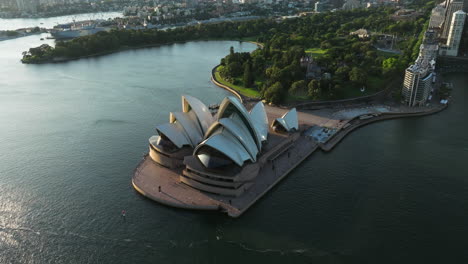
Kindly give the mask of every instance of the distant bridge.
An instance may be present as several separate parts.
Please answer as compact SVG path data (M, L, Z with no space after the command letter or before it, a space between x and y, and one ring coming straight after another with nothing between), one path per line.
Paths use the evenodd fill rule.
M468 57L460 57L442 56L438 56L436 66L436 70L440 73L450 73L455 72L464 73L468 73Z

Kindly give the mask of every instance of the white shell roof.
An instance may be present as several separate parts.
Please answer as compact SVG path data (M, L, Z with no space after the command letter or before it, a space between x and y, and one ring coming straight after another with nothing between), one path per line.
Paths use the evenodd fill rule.
M230 132L236 139L245 149L249 154L253 162L255 163L258 152L255 142L250 133L246 127L242 125L241 121L233 119L227 118L222 118L211 127L204 138L209 138L215 132L223 128Z
M257 131L260 134L262 142L267 140L268 132L268 119L263 102L259 102L251 109L250 114L251 118Z
M227 118L231 117L224 112L229 108L230 104L237 109L236 113L242 116L241 119L244 125L248 130L252 136L255 141L258 150L260 151L262 146L261 141L262 143L262 138L260 134L255 127L250 115L240 101L236 98L232 96L227 96L222 102L219 109L218 114L218 119Z
M207 106L198 99L194 97L187 95L183 95L182 98L182 111L184 112L188 112L192 109L194 111L197 117L203 133L206 133L208 129L212 124L214 120L213 116L212 115Z
M298 129L298 117L297 113L296 108L292 108L291 110L284 114L281 118L278 118L274 121L276 121L282 125L285 129L285 130L289 132L293 129L299 130Z
M227 131L222 132L214 135L205 140L199 145L197 147L194 152L194 155L197 155L198 151L204 146L208 146L222 153L231 159L235 163L239 166L243 165L245 161L251 159L250 155L246 150L238 141L234 135Z
M196 115L192 112L187 113L179 112L171 112L170 115L170 123L178 122L183 128L191 143L191 146L194 147L199 144L202 140L203 138L202 131L200 131L200 128L196 119Z
M166 124L157 125L156 130L159 134L163 134L175 145L179 148L183 147L185 145L191 145L191 143L188 138L187 138L183 129L179 123L164 123ZM150 137L150 143L152 143Z

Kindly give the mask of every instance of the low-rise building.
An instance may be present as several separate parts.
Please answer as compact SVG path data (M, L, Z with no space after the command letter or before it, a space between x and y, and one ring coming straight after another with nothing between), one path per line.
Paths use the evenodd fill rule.
M360 28L362 29L357 30L353 32L350 32L350 35L356 35L359 37L357 38L364 39L369 38L371 34L368 30L364 29Z

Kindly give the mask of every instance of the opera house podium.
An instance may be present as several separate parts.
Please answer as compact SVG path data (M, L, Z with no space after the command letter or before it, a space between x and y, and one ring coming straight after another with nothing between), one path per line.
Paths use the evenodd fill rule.
M133 184L136 190L148 197L171 206L198 209L215 209L218 200L218 207L223 203L231 205L233 201L239 201L253 199L249 191L257 182L259 175L271 173L270 170L275 166L272 160L288 150L292 144L293 140L299 138L297 113L294 109L275 119L270 126L263 102L256 102L249 111L236 97L228 96L222 101L217 110L212 112L207 106L195 97L184 95L182 99L182 112L170 112L168 123L156 125L156 134L149 139L149 153L143 164L139 165L133 180Z

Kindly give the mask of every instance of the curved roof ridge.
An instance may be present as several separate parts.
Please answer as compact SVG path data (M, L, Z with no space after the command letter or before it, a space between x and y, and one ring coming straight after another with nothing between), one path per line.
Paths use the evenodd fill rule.
M181 126L182 126L184 130L186 135L187 135L191 142L191 146L194 147L200 143L203 139L203 136L199 126L196 119L196 116L193 114L181 112L171 112L170 115L170 123L179 122Z
M242 120L242 121L249 131L255 141L258 150L260 151L262 146L262 138L260 134L255 127L250 115L240 101L236 98L232 96L227 96L222 102L219 108L217 119L219 120L225 117L229 117L225 113L231 104L236 109Z
M202 130L203 134L207 132L207 131L214 121L214 119L208 107L202 102L199 99L189 95L182 95L182 111L184 112L188 112L192 109L194 111L198 119L199 124Z
M286 113L282 116L283 119L288 126L289 128L289 130L293 128L297 130L298 130L298 116L296 108L292 108Z
M296 108L292 108L281 117L280 118L276 118L274 122L273 121L272 126L274 126L276 121L277 122L280 123L286 131L290 132L293 129L298 130L299 127L298 122L298 116Z
M248 129L235 119L223 118L213 124L205 135L205 139L211 137L216 131L222 127L232 134L237 140L246 150L250 155L252 161L255 162L257 158L258 150L256 146L255 141L252 137Z
M191 145L191 143L187 136L183 130L179 123L166 123L157 126L156 129L157 132L164 135L175 145L179 148L181 148L185 145Z
M205 140L196 147L194 151L194 155L197 155L200 149L204 147L209 147L214 149L222 153L231 160L239 166L243 166L244 162L251 159L250 155L244 147L236 142L238 140L229 132L224 132L222 133L216 134Z

